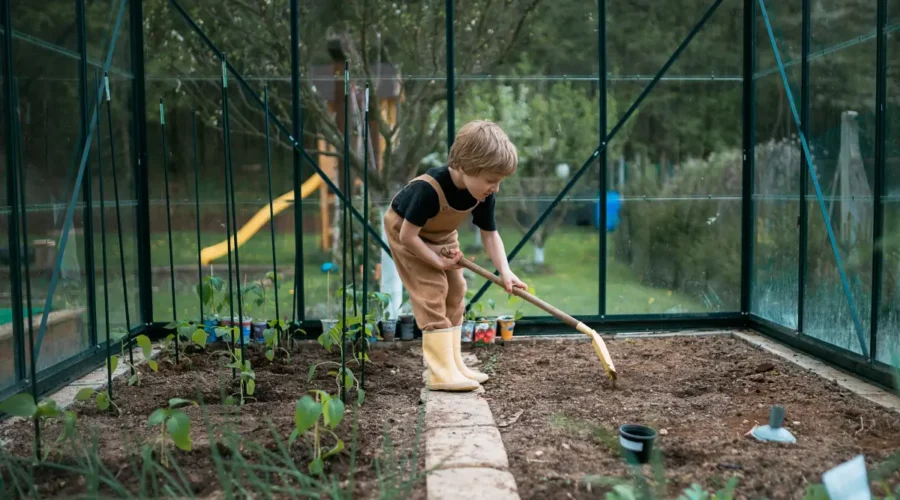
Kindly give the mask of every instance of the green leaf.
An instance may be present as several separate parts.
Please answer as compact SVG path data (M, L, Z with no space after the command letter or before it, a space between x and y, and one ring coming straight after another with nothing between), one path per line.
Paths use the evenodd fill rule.
M198 404L194 401L186 399L180 398L170 398L168 401L169 408L176 408L189 405L193 405L197 406Z
M104 391L97 394L96 401L97 407L102 411L106 411L110 406L110 402L108 394L106 391Z
M333 430L338 426L344 416L345 406L343 402L338 398L331 398L324 405L324 423Z
M129 386L133 386L139 382L139 376L137 372L134 373L129 379L128 384Z
M177 447L184 451L191 451L192 445L190 434L190 430L191 426L189 417L183 412L176 410L171 415L166 424L168 433Z
M291 432L291 433L289 437L288 446L289 447L293 446L293 444L299 436L300 435L296 428Z
M265 354L265 357L268 359L266 360L273 361L274 359L274 350L270 349L268 349Z
M61 414L60 410L58 409L56 401L52 400L48 400L42 402L38 404L36 415L38 417L55 417Z
M194 343L199 345L200 347L205 348L208 336L206 332L202 329L198 329L192 334L191 339Z
M251 396L253 395L255 390L256 384L255 380L251 379L247 381L246 386L247 394Z
M230 396L226 397L224 404L230 406L236 405L235 404L235 400L233 396Z
M87 387L83 388L76 393L75 400L78 401L86 401L90 399L94 395L95 391L93 388Z
M365 390L363 389L359 389L358 391L358 395L357 400L358 404L362 404L364 400L365 396Z
M159 408L154 411L148 418L148 427L152 427L162 425L165 421L169 413L167 409L163 408Z
M118 355L113 355L107 360L107 364L109 367L109 371L111 372L115 372L116 368L117 368L119 359Z
M321 475L323 472L324 464L323 459L319 458L310 462L308 469L312 475Z
M141 347L145 359L149 359L152 352L152 344L149 338L145 335L140 335L135 338L137 344Z
M60 441L65 437L74 438L75 434L76 427L77 421L77 414L72 411L65 411L64 428L64 433L60 437L58 441Z
M353 387L354 379L355 381L354 376L352 372L348 369L347 369L344 375L344 386L346 389L350 389Z
M148 363L148 364L152 371L157 372L159 367L157 361L153 360L149 360Z
M317 365L313 364L309 366L307 377L307 383L309 383L312 379L314 377L317 366Z
M315 424L322 412L322 405L316 402L309 395L305 395L296 402L295 415L295 427L300 434L304 433Z
M31 417L36 415L38 408L31 394L25 393L20 393L9 398L0 403L0 411L14 416L27 417Z

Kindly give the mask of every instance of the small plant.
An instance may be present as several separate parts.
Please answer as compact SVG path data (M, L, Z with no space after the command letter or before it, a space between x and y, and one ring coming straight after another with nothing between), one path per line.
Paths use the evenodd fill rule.
M170 442L183 451L192 451L192 441L190 435L191 424L189 416L178 408L189 405L198 405L195 401L178 398L173 398L168 401L168 407L155 410L148 419L148 427L160 426L160 435L156 440L162 465L168 468L168 454L167 447Z
M231 343L227 348L231 361L226 367L238 370L240 374L239 392L231 395L226 398L225 404L232 405L236 403L234 396L239 396L239 403L242 407L247 401L254 394L256 386L256 377L255 373L252 369L250 360L243 359L242 351L237 347L233 347ZM240 327L231 328L232 339L236 341L238 335L240 335Z
M174 340L176 335L183 341L189 342L204 350L207 342L208 336L202 326L194 324L186 320L180 320L166 325L165 329L170 330L175 330L176 334L171 334L166 337L161 347L163 351L172 354L171 352L174 348ZM180 352L184 354L186 347L183 343Z
M308 468L311 474L320 475L324 473L324 460L338 453L344 449L344 442L333 432L344 418L345 406L340 399L320 390L311 390L315 398L305 394L297 403L295 410L295 427L289 438L288 443L291 447L295 441L309 431L312 430L313 446L311 458ZM325 431L335 439L336 443L332 448L325 450L322 445L322 438Z
M217 317L224 312L225 308L230 305L230 297L225 288L225 281L218 277L210 275L205 277L197 286L197 292L208 314L213 317Z
M268 321L268 328L263 332L266 348L265 356L269 361L273 361L278 351L283 351L287 361L290 361L290 352L281 345L282 337L279 333L286 331L287 325L285 321L279 319ZM304 330L300 329L299 332L306 334Z
M141 376L140 372L133 364L126 360L125 351L126 342L122 342L120 355L112 355L107 361L110 372L116 371L120 358L125 365L130 367L133 373L128 382L129 386L141 386ZM149 338L145 335L139 335L135 338L135 342L141 347L144 357L147 361L150 368L153 372L158 372L158 361L150 359L152 352L152 344ZM126 330L125 335L128 335Z
M107 390L98 391L93 388L87 387L79 390L75 397L76 401L84 402L95 398L95 403L98 409L102 411L105 411L112 407L116 409L117 413L121 414L121 410L115 404L110 397Z
M496 302L492 299L487 299L485 302L479 301L471 305L470 310L466 313L466 318L472 320L476 320L485 318L485 312L486 308L485 304L493 311L496 307Z
M345 374L342 380L340 363L333 361L325 361L310 365L307 378L307 384L312 380L318 367L325 365L336 367L327 373L334 377L339 391L342 387L350 391L355 385L358 395L358 402L362 402L364 398L364 392L350 367L345 365ZM354 349L353 356L345 356L344 352L345 346L342 341L343 323L341 319L329 330L318 336L318 341L330 354L336 345L343 359L354 361L358 367L363 360L368 361L368 354L362 355L356 355ZM362 323L362 316L347 316L348 330ZM367 334L371 334L371 325L367 323L366 328Z
M58 437L55 443L58 446L67 439L74 439L77 420L77 414L72 411L62 411L55 400L46 399L37 403L30 393L20 393L0 402L0 412L15 416L42 421L57 419L63 419L63 431ZM43 453L40 459L45 461L50 455L55 446L48 446L43 449Z

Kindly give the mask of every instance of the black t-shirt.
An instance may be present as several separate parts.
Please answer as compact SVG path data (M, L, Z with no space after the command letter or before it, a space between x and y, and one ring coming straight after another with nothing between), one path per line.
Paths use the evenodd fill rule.
M427 220L437 215L440 208L439 196L430 183L423 181L416 181L405 186L395 197L391 206L399 215L417 226L424 226ZM434 178L441 187L449 205L455 210L464 211L473 207L479 201L469 193L467 189L460 189L454 184L448 168L450 167L446 166L434 167L428 170L427 174ZM496 230L494 211L495 199L492 193L472 211L473 223L482 230L491 231Z

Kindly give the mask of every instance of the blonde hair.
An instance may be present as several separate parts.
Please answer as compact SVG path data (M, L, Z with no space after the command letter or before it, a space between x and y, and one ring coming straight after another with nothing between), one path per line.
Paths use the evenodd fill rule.
M468 175L477 176L484 173L498 174L505 177L514 174L517 168L517 150L501 127L495 123L485 120L475 120L467 123L459 130L449 153L449 167L458 169Z

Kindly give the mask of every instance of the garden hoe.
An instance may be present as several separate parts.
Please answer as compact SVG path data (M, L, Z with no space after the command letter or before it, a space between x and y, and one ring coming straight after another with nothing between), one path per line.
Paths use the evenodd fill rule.
M600 360L609 378L615 383L617 377L617 373L604 341L597 332L573 317L527 292L514 287L513 294L522 298L552 315L578 331L591 337L593 349ZM459 258L459 264L468 269L500 286L504 287L503 283L499 277L464 258Z

